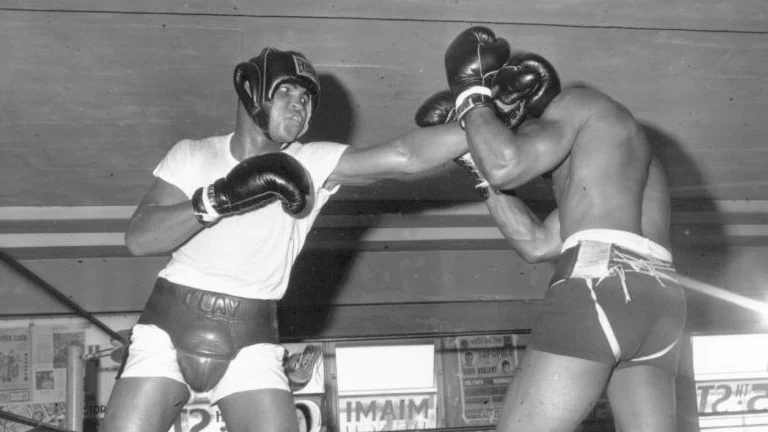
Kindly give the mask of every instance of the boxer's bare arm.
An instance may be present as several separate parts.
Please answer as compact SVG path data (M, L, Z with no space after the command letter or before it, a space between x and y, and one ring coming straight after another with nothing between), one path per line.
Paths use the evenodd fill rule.
M415 130L389 142L364 148L351 147L345 151L335 169L326 182L326 187L338 184L349 185L366 185L383 179L396 179L435 168L454 159L467 151L467 142L463 131L454 123Z
M490 213L502 233L521 257L529 263L537 263L551 259L559 255L562 247L562 242L560 233L559 210L555 209L542 221L521 199L491 190L489 197L486 201Z
M163 180L158 178L140 202L129 222L125 235L125 243L132 255L149 255L171 251L185 242L203 228L194 215L190 201L182 191L175 186Z
M468 144L471 152L482 173L493 186L503 190L514 189L547 172L558 166L567 156L575 140L577 130L570 126L568 122L550 120L545 118L526 121L514 132L510 130L497 118L492 108L480 107L470 112L465 118L465 125Z

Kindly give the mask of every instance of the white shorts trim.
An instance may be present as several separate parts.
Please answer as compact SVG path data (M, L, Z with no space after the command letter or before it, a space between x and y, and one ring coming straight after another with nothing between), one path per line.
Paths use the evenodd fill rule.
M576 246L580 241L592 241L615 244L631 250L645 256L653 257L660 260L672 262L672 255L669 250L655 242L639 235L626 231L606 229L589 229L577 232L568 237L563 243L561 252Z
M290 390L283 366L285 349L282 345L268 344L257 344L242 348L230 364L228 370L219 382L208 394L212 405L230 394L244 391L270 389ZM176 351L167 332L154 325L137 324L133 328L129 353L121 378L134 377L165 377L186 384L179 368L176 357ZM191 399L195 393L190 389Z

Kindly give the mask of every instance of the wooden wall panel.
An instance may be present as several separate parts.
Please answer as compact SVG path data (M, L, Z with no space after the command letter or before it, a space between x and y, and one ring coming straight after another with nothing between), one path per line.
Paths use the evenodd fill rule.
M522 315L497 323L525 323L537 309L551 273L548 265L532 266L523 263L509 250L407 251L394 252L358 251L305 251L295 267L288 293L281 303L287 314L284 318L291 327L290 334L308 334L313 325L330 325L336 335L353 336L355 331L373 332L376 325L392 330L413 322L422 331L427 331L430 317L434 315L435 331L449 331L450 311L466 310L466 316L481 316L488 311L513 310ZM140 312L149 295L157 273L167 258L150 258L111 258L24 260L23 264L88 310L94 312ZM768 273L764 265L768 254L764 247L708 245L690 249L677 247L675 251L676 265L680 273L737 294L761 301L767 301ZM689 329L693 331L752 331L761 326L762 317L750 310L689 290ZM58 314L72 312L44 291L2 264L0 270L0 315ZM371 313L368 327L357 329L349 323L362 318ZM490 330L491 320L476 321L474 330ZM472 325L470 320L456 319L465 325Z
M305 252L295 267L290 289L283 303L289 306L354 305L403 303L488 301L503 300L529 300L543 297L543 289L551 273L548 265L524 267L514 253L508 250L476 252L467 251L373 252ZM43 279L90 311L97 312L137 311L142 308L151 291L157 273L167 261L167 257L135 258L110 258L27 260L20 261ZM67 308L5 264L0 262L0 314L67 313Z
M502 328L510 331L531 329L539 309L539 302L500 301L492 302L485 302L398 304L321 307L287 307L281 310L280 320L281 336L287 340L294 340L328 338L371 338L402 335L411 336L437 334L475 334L487 332L497 332Z
M286 16L319 19L351 18L367 20L450 21L470 23L516 23L602 27L618 26L623 27L721 30L740 31L765 31L768 18L768 9L762 0L744 0L736 2L724 0L651 0L642 2L601 0L532 2L501 0L466 0L459 2L449 2L438 0L391 0L387 1L367 0L340 0L321 2L310 0L288 0L268 2L254 2L246 0L232 0L219 2L178 0L67 0L54 2L50 0L7 0L8 8L44 10L131 12L166 14L212 14L242 16Z
M39 205L134 204L150 184L150 170L177 139L224 133L232 128L235 102L230 82L232 64L256 53L262 46L275 44L302 50L318 65L328 89L313 129L312 137L339 139L363 146L380 143L412 128L412 112L427 95L442 88L442 56L446 43L467 25L463 23L330 19L311 20L291 18L252 18L212 16L143 15L42 12L0 12L0 51L7 65L0 72L4 105L0 108L1 145L6 153L0 164L0 180L9 187L0 191L0 201L5 205ZM768 126L764 116L768 109L768 38L763 34L543 26L494 25L494 30L520 45L551 58L565 82L586 81L605 91L630 108L650 129L671 170L673 193L679 197L743 199L766 199L768 195L764 172L768 157L763 148ZM418 193L396 185L343 192L341 199L475 199L472 194L457 196L440 176L420 180Z

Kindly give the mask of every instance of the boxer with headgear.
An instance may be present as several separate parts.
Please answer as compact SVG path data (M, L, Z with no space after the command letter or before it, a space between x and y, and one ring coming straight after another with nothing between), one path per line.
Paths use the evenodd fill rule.
M320 104L320 79L309 59L300 52L266 48L257 56L234 67L233 82L238 104L234 132L202 139L184 139L174 144L153 172L155 179L130 219L124 240L132 255L171 254L171 259L160 271L150 297L132 333L127 357L108 403L104 431L167 431L193 392L207 392L211 403L218 405L229 432L247 431L258 425L260 432L295 432L298 428L291 391L306 385L322 352L316 346L289 357L278 339L277 304L287 290L292 267L320 210L341 185L367 185L383 179L395 179L439 167L467 151L467 140L459 127L450 124L415 130L384 143L353 145L324 141L300 142Z
M295 51L281 51L268 47L263 50L260 55L237 65L234 71L234 85L240 101L247 112L268 138L271 138L269 132L269 114L267 108L279 86L284 83L293 83L301 86L306 89L311 99L311 103L308 108L307 117L311 116L318 103L320 90L320 83L319 78L313 66L303 54ZM310 122L306 122L300 136L307 131Z
M677 283L670 248L670 202L664 169L652 152L640 124L626 107L595 89L571 86L561 90L554 67L540 55L515 53L490 82L479 82L469 108L461 118L475 166L490 185L486 205L504 236L523 259L532 263L554 261L555 269L524 356L509 388L497 429L501 432L575 430L606 389L619 431L676 431L674 383L686 310L683 288ZM445 52L446 76L453 95L462 94L467 68L455 65L479 64L476 53L497 41L495 34L486 27L476 27L459 34ZM497 192L517 188L545 174L550 174L556 209L542 220L519 197Z

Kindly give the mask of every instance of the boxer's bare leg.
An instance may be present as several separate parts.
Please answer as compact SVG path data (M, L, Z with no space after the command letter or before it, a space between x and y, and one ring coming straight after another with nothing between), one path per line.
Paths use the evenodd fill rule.
M674 376L671 372L649 365L642 365L618 370L614 372L607 389L609 399L618 429L624 432L673 432L676 427L676 405Z
M601 395L610 376L612 367L607 364L528 349L512 381L505 398L503 411L497 428L498 432L523 432L566 431L575 430L581 422L588 414Z
M107 406L102 432L168 432L176 418L189 399L190 395L186 385L172 379L159 377L143 378L132 377L117 379Z
M263 389L235 393L225 397L218 402L218 406L222 413L228 432L298 432L298 423L293 396L289 391L274 389Z

